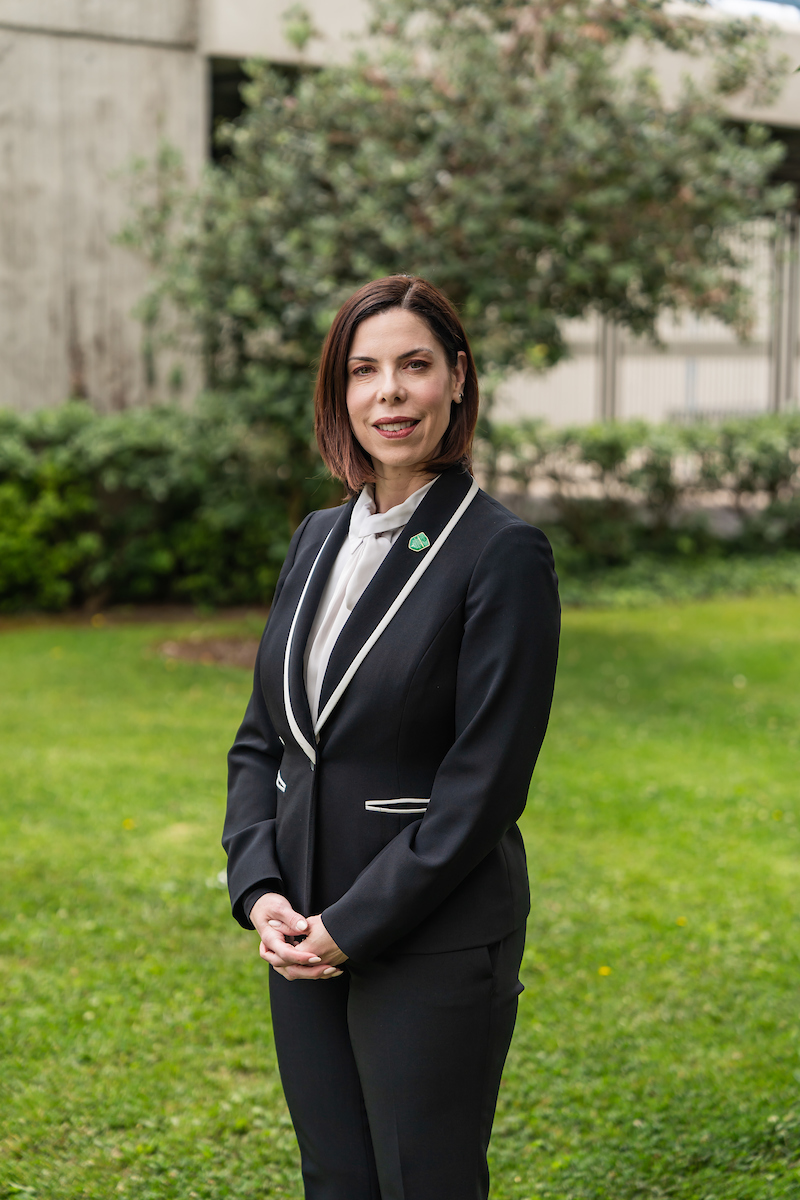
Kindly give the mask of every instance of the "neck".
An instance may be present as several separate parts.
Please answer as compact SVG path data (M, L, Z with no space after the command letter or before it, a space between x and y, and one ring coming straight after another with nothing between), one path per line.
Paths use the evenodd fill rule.
M386 468L376 462L376 480L374 486L374 496L377 513L383 513L400 504L425 484L435 478L435 473L422 470L408 470L396 473L386 473Z

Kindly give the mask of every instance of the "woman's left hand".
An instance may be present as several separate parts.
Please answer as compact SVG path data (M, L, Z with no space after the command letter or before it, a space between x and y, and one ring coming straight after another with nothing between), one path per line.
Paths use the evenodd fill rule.
M332 978L340 974L339 965L347 960L347 956L338 946L328 933L320 916L311 916L307 918L309 932L301 944L304 951L310 952L327 965L322 974L311 974L307 968L297 964L280 965L275 955L270 954L262 942L260 948L260 956L270 963L276 971L289 980L306 979L319 979Z
M303 948L317 955L327 964L337 966L346 961L348 956L342 952L328 932L323 923L321 916L312 916L308 918L309 932L303 943Z

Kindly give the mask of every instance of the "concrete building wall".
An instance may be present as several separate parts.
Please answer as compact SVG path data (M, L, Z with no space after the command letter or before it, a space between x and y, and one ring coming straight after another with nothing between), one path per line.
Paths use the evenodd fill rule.
M69 394L84 394L100 409L122 408L164 395L165 356L160 359L161 379L154 388L149 382L142 352L142 329L131 311L147 289L148 270L141 258L112 242L130 212L123 172L134 156L152 160L162 136L182 151L190 175L197 173L209 152L209 61L261 56L280 62L322 63L345 60L366 36L368 0L305 0L319 34L301 54L283 37L282 18L291 0L0 0L0 405L23 411L61 403ZM759 285L761 319L751 347L739 348L727 329L689 322L663 331L668 350L660 354L619 337L613 410L620 416L640 415L658 419L680 411L765 408L770 404L774 337L768 322L771 304L763 257ZM546 376L510 379L499 400L498 416L541 415L558 422L589 420L609 407L601 395L610 375L600 358L597 325L586 321L567 330L573 357ZM800 75L790 73L779 104L766 112L735 111L785 127L800 127ZM703 72L702 62L655 53L653 65L668 92L678 86L680 71ZM775 29L776 46L800 63L800 31L796 28ZM189 399L199 383L198 371L187 379L185 394ZM797 364L793 358L786 372L796 382ZM799 287L797 271L786 286Z
M208 155L208 62L212 56L240 58L258 54L279 61L343 61L355 47L353 35L364 30L366 8L362 0L313 0L308 6L322 37L312 41L303 56L282 37L282 17L289 0L0 0L0 406L22 411L59 404L70 394L86 395L99 409L123 408L164 394L168 356L159 356L160 377L153 387L144 362L142 328L132 311L148 287L148 270L144 260L112 241L129 215L125 169L135 157L152 160L161 137L180 149L190 175L196 175ZM199 369L185 355L187 397L199 386Z
M763 122L772 126L797 127L800 123L800 75L796 72L800 59L800 23L793 19L789 24L788 19L784 26L773 21L763 27L771 34L771 44L776 61L785 56L781 93L775 102L768 107L754 105L746 95L735 96L728 104L728 112L737 120ZM623 57L624 68L647 65L654 71L667 103L676 98L681 90L684 77L688 77L702 84L709 75L709 64L704 58L671 52L662 46L645 46L640 43L632 43ZM724 19L726 13L713 14L712 19ZM786 10L794 18L797 12L794 8Z
M232 58L265 57L277 62L295 62L300 60L313 64L347 61L366 29L370 11L365 0L305 0L304 5L321 37L312 39L302 55L284 38L282 15L290 6L290 0L203 0L201 47L207 55Z
M22 411L60 403L70 394L86 395L98 408L122 408L148 399L140 326L130 313L147 288L147 267L135 254L112 243L129 213L127 185L121 175L134 157L151 158L162 136L181 148L189 171L197 173L206 151L205 63L196 46L199 26L197 0L0 0L0 405Z
M0 23L7 28L53 32L75 36L80 35L161 43L171 48L180 45L192 49L197 43L200 16L196 0L0 0Z

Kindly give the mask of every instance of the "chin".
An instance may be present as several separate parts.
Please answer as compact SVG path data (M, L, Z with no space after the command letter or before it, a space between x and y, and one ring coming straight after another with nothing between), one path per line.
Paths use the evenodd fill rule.
M432 455L421 452L417 449L391 450L387 451L386 447L382 446L371 454L374 460L389 466L401 466L410 468L421 467Z
M370 450L371 455L381 460L410 465L424 462L434 455L436 448L441 443L441 437L431 443L431 437L420 438L413 435L409 438L396 441L387 441L379 437L369 438Z

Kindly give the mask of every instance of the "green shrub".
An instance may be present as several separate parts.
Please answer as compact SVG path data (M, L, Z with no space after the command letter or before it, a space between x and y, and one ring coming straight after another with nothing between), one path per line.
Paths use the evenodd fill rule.
M194 412L166 406L102 416L77 401L27 417L0 412L0 610L57 609L84 604L179 601L212 605L264 603L270 598L293 528L308 511L333 503L341 494L308 451L299 463L285 434L269 420L252 392L203 396ZM478 471L487 487L542 524L552 539L561 574L577 578L643 561L774 554L800 548L800 417L793 414L690 428L650 427L638 421L556 431L535 420L508 427L483 421L477 446ZM736 526L725 538L711 530L700 502L714 493L729 506Z
M0 596L4 607L28 606L49 609L64 608L73 598L73 579L100 551L100 539L96 533L79 528L93 507L90 496L79 488L60 489L47 484L31 498L19 482L0 483Z
M800 414L793 413L690 426L651 427L642 422L615 423L555 430L535 421L516 426L494 426L479 444L478 459L493 489L545 527L558 549L561 566L572 573L628 564L644 553L681 558L694 555L759 554L800 547ZM730 529L723 537L709 522L709 504L728 511ZM545 484L535 490L539 500L530 497L530 483Z
M58 609L84 603L183 601L211 604L263 603L269 599L292 532L288 513L300 507L300 514L329 502L336 492L325 479L294 479L291 467L287 470L282 445L249 412L244 415L235 395L223 401L207 396L193 414L168 406L101 417L79 402L24 418L5 413L0 416L0 609Z

